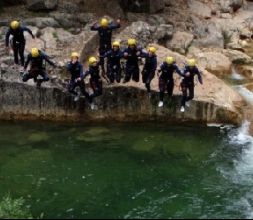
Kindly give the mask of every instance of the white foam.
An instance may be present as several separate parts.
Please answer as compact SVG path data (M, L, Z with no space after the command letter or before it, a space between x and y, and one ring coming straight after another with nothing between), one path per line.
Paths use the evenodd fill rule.
M246 88L242 86L238 86L236 87L241 96L243 96L243 97L247 102L248 103L252 105L253 105L253 93Z
M231 77L231 79L236 80L243 80L246 78L244 77L237 72L233 66Z
M228 172L223 172L223 175L224 174L231 179L233 183L243 186L247 186L252 187L253 185L253 137L250 135L249 130L251 124L247 121L245 121L241 127L234 133L230 135L230 143L234 145L234 144L239 146L237 147L242 147L242 149L241 156L234 161L234 168L232 171ZM248 198L252 198L253 192L252 190L249 190L246 194L246 195L241 198L237 201L237 204L233 204L233 207L240 207L245 210L245 214L246 218L251 219L252 219L253 215L253 208L248 199Z
M234 163L234 168L232 172L229 172L229 175L232 181L237 184L243 185L247 185L252 186L253 184L253 138L250 134L249 132L250 124L248 121L245 121L240 129L237 130L237 132L230 135L230 144L234 145L238 145L238 147L241 147L241 153L240 157L235 160Z

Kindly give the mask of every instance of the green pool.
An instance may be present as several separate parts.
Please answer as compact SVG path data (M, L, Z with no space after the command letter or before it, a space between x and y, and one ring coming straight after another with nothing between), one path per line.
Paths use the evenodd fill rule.
M8 194L14 198L24 197L27 206L35 217L40 216L44 212L44 218L169 218L253 218L253 139L247 135L247 123L242 129L224 129L201 127L179 127L170 125L150 124L135 124L81 125L71 124L11 123L1 122L0 127L0 199Z

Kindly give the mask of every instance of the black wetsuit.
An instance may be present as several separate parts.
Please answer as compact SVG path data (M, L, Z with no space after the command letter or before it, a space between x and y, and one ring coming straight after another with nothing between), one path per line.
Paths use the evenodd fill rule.
M119 49L117 50L111 50L108 52L107 52L105 56L108 58L107 67L107 75L110 80L111 83L114 83L116 79L116 82L120 83L121 79L122 68L121 67L121 60L123 57L123 52Z
M99 63L95 66L90 66L88 71L85 72L84 78L86 78L89 74L90 76L90 85L94 93L90 96L91 98L91 100L96 97L101 96L103 93L102 78L101 80L100 73L100 63Z
M124 56L127 61L126 63L125 74L125 82L129 82L131 79L135 81L135 82L139 82L140 75L140 71L138 61L139 61L139 57L141 57L141 48L134 47L136 48L132 49L129 46L124 52Z
M104 57L106 53L112 49L112 34L113 30L118 29L122 26L118 23L112 23L107 27L105 27L105 28L97 24L93 25L91 28L92 31L97 31L99 34L100 39L99 46L100 62L101 68L102 66L102 71L106 72L105 71L104 62Z
M155 55L150 56L150 54L148 53L142 52L141 57L144 58L145 58L145 64L142 73L142 78L143 82L145 85L147 89L148 93L152 92L151 91L151 87L150 86L151 82L153 79L154 78L157 67L157 56Z
M71 74L71 79L68 86L68 91L75 96L79 94L75 91L76 87L79 87L81 91L81 92L90 102L90 98L89 93L86 92L85 87L84 79L83 66L78 60L74 65L72 62L70 62L68 63L67 68L68 72Z
M19 64L19 57L20 55L21 65L24 66L25 61L24 54L26 42L24 35L24 32L28 32L33 38L35 38L32 32L29 28L25 27L19 27L18 29L14 30L10 28L6 34L6 47L10 46L9 45L9 40L11 35L13 36L12 45L12 46L14 53L14 58L15 64Z
M186 66L182 76L183 76L183 80L181 84L181 86L183 94L181 105L181 106L185 107L186 102L187 102L193 99L194 97L194 89L195 85L194 84L194 78L196 74L200 83L203 84L203 82L202 77L198 68L196 67L192 67ZM186 76L187 73L191 74L189 75L191 76ZM188 96L188 92L189 90L189 94Z
M49 63L52 66L56 67L56 66L49 58L46 54L40 51L39 52L39 56L35 58L32 57L31 53L28 55L27 60L24 67L25 69L25 71L30 63L31 63L31 67L29 72L28 74L24 74L23 79L24 82L26 82L30 79L34 79L35 82L41 83L44 81L49 81L49 77L46 71L45 66L45 61ZM42 76L43 80L39 80L38 82L37 78L39 75Z
M171 65L170 65L165 62L161 65L159 72L162 73L159 78L160 99L160 101L163 101L164 97L164 94L166 90L167 90L169 97L172 97L174 89L174 79L173 75L175 71L176 72L181 76L182 76L182 74L179 68L175 63Z

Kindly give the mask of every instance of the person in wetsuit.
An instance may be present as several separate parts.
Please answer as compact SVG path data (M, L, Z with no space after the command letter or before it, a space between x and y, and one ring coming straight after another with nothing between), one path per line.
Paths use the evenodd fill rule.
M166 90L167 90L168 96L171 97L173 96L174 86L174 79L173 75L175 71L178 75L182 76L182 74L174 59L174 58L169 56L169 57L166 58L165 63L164 61L157 72L162 74L159 77L159 84L160 96L160 100L158 106L159 107L163 107L164 105L164 95Z
M150 47L148 50L148 52L143 52L142 50L141 57L144 58L145 58L145 62L144 67L142 73L142 80L146 87L149 97L151 96L151 82L153 79L154 78L157 67L157 58L156 53L157 49L154 47Z
M119 19L115 22L109 22L108 19L104 18L102 19L101 20L99 25L98 23L94 24L91 28L91 31L97 31L99 35L100 40L99 41L99 48L100 60L100 64L102 68L102 71L105 72L105 68L104 59L105 54L112 49L112 36L113 30L119 29L121 27L120 23L120 19Z
M138 64L139 59L141 56L141 52L142 52L141 48L138 48L137 45L137 41L134 39L129 39L128 42L128 49L127 47L124 51L124 57L126 60L125 74L125 78L124 83L126 83L130 81L131 79L135 81L135 82L139 82L140 75L139 62Z
M100 74L100 66L101 66L99 61L94 57L90 57L88 62L89 64L89 68L85 73L84 78L87 78L85 77L90 76L90 85L93 91L93 93L90 97L91 107L93 111L95 107L93 100L94 102L94 98L102 95L103 93L103 89L102 80Z
M201 85L203 82L201 74L197 66L196 65L196 60L194 59L190 59L187 61L187 65L186 65L182 75L183 77L183 81L182 79L181 86L183 95L181 103L181 112L185 112L185 106L190 106L189 100L190 102L193 98L194 100L194 86L195 88L194 79L194 78L196 74Z
M41 83L47 81L49 81L49 77L46 71L44 63L45 61L49 63L51 66L56 67L56 66L49 58L46 54L36 48L32 48L31 53L28 54L26 64L25 62L24 70L25 74L23 76L23 82L27 82L30 79L34 79L34 80L37 84L38 87L40 87ZM28 73L26 73L27 68L30 63L30 69ZM39 75L43 78L39 80L37 79Z
M75 91L76 87L79 87L81 92L89 101L90 103L90 98L89 93L86 92L85 88L84 77L84 73L83 66L79 61L79 54L75 52L74 51L71 55L71 61L69 62L67 66L67 70L71 75L71 79L68 86L68 91L75 96L75 101L78 101L80 97L80 95Z
M11 34L13 36L12 43L12 47L14 54L14 60L15 64L19 65L20 64L23 68L25 61L24 53L25 49L26 41L24 36L24 32L28 32L32 37L34 40L35 38L35 37L30 29L26 27L21 26L19 21L12 21L10 25L10 27L6 35L5 41L6 47L9 51L10 38ZM20 63L19 60L19 56L20 58Z
M105 57L107 57L107 77L109 78L110 82L110 83L114 83L115 81L118 83L122 82L121 81L122 68L121 65L121 60L123 57L123 51L121 51L120 46L120 42L116 41L112 43L112 50L106 53Z

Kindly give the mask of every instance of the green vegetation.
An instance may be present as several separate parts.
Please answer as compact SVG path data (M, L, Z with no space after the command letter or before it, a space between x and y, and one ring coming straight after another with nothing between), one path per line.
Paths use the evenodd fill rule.
M0 203L0 219L31 219L33 218L29 209L25 207L25 200L22 198L17 199L13 199L9 196L8 196L4 198L3 199Z
M225 31L222 31L222 33L224 41L224 48L226 49L228 44L231 43L232 39L232 36Z
M53 35L54 38L58 40L59 38L57 32L54 32Z
M234 60L233 64L234 63L236 65L245 65L246 64L244 59L243 58L241 59Z

